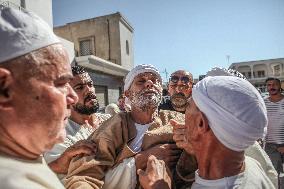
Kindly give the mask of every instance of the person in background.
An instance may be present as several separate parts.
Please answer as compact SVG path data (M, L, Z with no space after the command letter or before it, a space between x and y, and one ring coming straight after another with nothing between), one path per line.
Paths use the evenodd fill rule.
M284 96L281 92L281 84L279 79L275 78L268 78L266 81L267 90L269 94L269 97L265 98L264 101L267 109L268 121L267 134L265 138L265 150L268 155L270 158L274 166L278 173L283 173L283 168L282 163L283 165L284 143Z
M170 77L168 87L168 94L170 95L170 99L165 99L159 106L159 110L170 110L177 111L182 113L186 112L185 111L187 100L191 97L193 82L193 78L191 73L184 70L179 70L174 72L173 72Z
M117 104L120 110L121 111L123 111L127 112L131 111L130 103L128 101L125 95L123 94L121 94L118 99L118 100Z
M86 155L96 152L95 143L86 140L104 121L111 117L109 114L105 114L97 113L99 106L98 100L97 100L94 87L93 82L89 75L83 67L79 66L72 66L72 73L74 77L70 82L71 87L76 93L78 97L78 103L71 105L71 115L69 119L65 128L67 135L64 142L57 144L49 151L44 154L45 159L52 170L62 179L67 172L69 165L72 158L79 155Z
M121 111L118 106L119 105L117 105L113 103L112 103L108 105L107 105L105 109L105 113L107 114L111 114L109 115L113 116Z

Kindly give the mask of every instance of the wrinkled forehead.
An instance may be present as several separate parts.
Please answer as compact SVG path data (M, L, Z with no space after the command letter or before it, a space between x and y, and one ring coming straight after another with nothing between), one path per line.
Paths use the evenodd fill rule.
M134 79L135 80L143 78L145 78L153 80L154 78L154 80L158 80L159 84L161 82L158 75L153 73L147 72L143 73L141 73L137 75Z

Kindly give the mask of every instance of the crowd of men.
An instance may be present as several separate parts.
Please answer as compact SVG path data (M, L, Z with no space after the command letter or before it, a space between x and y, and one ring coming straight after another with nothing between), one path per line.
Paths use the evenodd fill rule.
M192 75L188 71L180 70L173 72L170 77L168 87L169 99L162 102L162 79L157 68L149 64L137 65L126 75L124 82L124 90L116 105L111 105L106 111L112 114L98 113L99 105L96 95L93 81L83 67L77 66L71 67L67 52L47 24L40 18L32 13L8 8L0 8L0 169L0 188L10 189L29 188L40 188L57 189L62 188L103 189L133 189L139 187L146 189L190 188L194 189L211 188L216 189L231 188L266 189L281 188L278 177L283 172L284 134L284 97L281 93L281 84L278 78L268 78L266 82L269 96L264 100L254 86L247 81L241 74L235 71L217 68L210 70L205 78L194 85ZM265 141L265 151L258 143L259 139Z

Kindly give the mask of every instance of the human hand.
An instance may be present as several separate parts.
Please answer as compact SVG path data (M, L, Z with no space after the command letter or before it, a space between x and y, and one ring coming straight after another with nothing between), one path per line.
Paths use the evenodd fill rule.
M100 122L99 118L95 118L91 117L85 120L85 124L82 125L83 127L90 128L94 130L98 128L100 124Z
M185 148L187 144L185 134L185 125L177 122L176 121L172 119L171 121L170 119L170 123L173 127L173 139L176 143L176 144L179 148L183 149Z
M194 152L193 147L190 142L188 138L186 136L187 132L185 128L185 125L177 122L174 120L170 120L170 123L173 127L173 138L176 143L176 144L179 148L183 149L189 154L195 155L194 154Z
M144 171L140 169L137 170L137 173L139 177L139 181L141 185L144 189L162 189L160 188L166 189L170 189L171 187L171 178L167 171L167 169L163 160L159 160L154 156L152 155L148 158L146 171Z
M144 151L142 151L135 156L136 169L143 169L143 171L146 167L148 159L150 155L154 155L157 159L162 160L164 160L165 164L170 168L176 167L175 166L176 164L178 159L181 152L181 150L174 144L160 144Z
M79 141L72 146L71 146L64 151L59 158L52 162L51 162L48 164L49 166L55 173L60 174L67 174L70 162L71 162L72 158L78 155L91 155L96 153L96 147L95 143L89 140L83 140Z

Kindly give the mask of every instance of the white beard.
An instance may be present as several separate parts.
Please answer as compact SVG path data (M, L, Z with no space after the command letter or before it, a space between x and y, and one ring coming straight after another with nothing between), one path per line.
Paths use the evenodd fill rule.
M144 90L138 93L132 93L130 100L132 105L138 108L143 110L143 111L147 109L157 108L159 105L161 101L162 97L161 93L156 92L148 95L144 95L145 91L147 94L148 90Z

